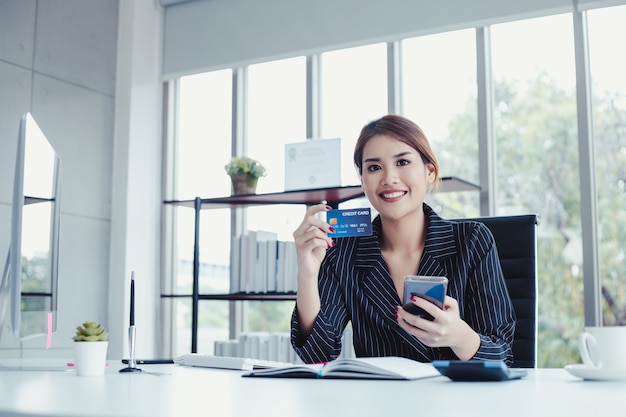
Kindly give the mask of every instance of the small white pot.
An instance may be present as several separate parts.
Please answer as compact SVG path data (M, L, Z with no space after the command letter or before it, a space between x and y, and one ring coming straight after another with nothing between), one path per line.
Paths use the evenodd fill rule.
M104 375L106 364L108 341L88 342L81 341L83 342L74 342L75 365L77 376L100 376Z

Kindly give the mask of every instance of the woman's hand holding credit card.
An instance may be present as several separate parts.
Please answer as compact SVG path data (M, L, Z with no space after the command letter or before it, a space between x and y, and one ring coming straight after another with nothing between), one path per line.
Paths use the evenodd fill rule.
M335 231L330 233L327 235L332 238L338 238L360 236L368 236L372 234L372 225L370 208L359 208L355 209L339 209L331 210L326 213L326 221Z

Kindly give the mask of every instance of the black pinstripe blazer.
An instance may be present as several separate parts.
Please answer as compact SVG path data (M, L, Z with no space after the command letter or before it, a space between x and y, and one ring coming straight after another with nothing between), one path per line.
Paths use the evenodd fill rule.
M373 221L373 232L371 236L336 239L336 245L328 250L319 272L319 289L321 300L321 309L309 337L304 341L299 332L298 316L294 308L291 325L291 342L303 362L322 362L334 359L340 354L342 333L348 322L352 322L354 349L357 356L401 356L424 362L440 359L458 359L450 348L431 348L424 345L398 325L395 318L395 307L401 303L380 249L378 237L381 229L380 217ZM479 334L481 343L474 359L505 360L509 366L512 362L511 347L515 325L515 316L503 276L493 236L487 227L477 222L443 220L428 205L424 204L424 211L428 220L428 229L424 250L417 273L421 275L446 276L449 280L447 294L458 301L461 318Z

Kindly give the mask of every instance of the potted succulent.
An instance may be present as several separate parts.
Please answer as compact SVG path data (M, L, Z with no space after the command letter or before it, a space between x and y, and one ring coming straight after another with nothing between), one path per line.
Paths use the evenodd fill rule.
M73 338L74 344L75 364L77 375L82 376L98 376L103 375L105 370L108 344L108 334L105 328L96 322L86 321L76 328L76 334Z
M234 195L245 194L254 194L256 191L256 187L258 182L258 178L262 177L266 175L266 168L258 161L245 156L232 157L225 167L226 173L231 177L232 189Z

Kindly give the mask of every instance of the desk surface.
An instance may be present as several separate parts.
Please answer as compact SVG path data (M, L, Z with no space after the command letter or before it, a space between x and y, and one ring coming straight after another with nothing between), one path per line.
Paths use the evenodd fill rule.
M452 382L443 377L411 381L343 380L242 378L239 371L193 368L174 365L144 365L143 370L166 373L161 376L144 373L117 373L123 365L113 360L104 377L77 377L73 370L57 371L0 371L0 415L97 416L175 416L184 415L255 416L360 416L399 416L403 415L444 416L451 415L474 416L489 414L511 417L540 415L553 416L624 416L625 409L626 382L593 382L580 380L561 369L543 369L529 370L529 375L521 380L502 382L480 382L470 383ZM1 360L3 365L16 365Z

